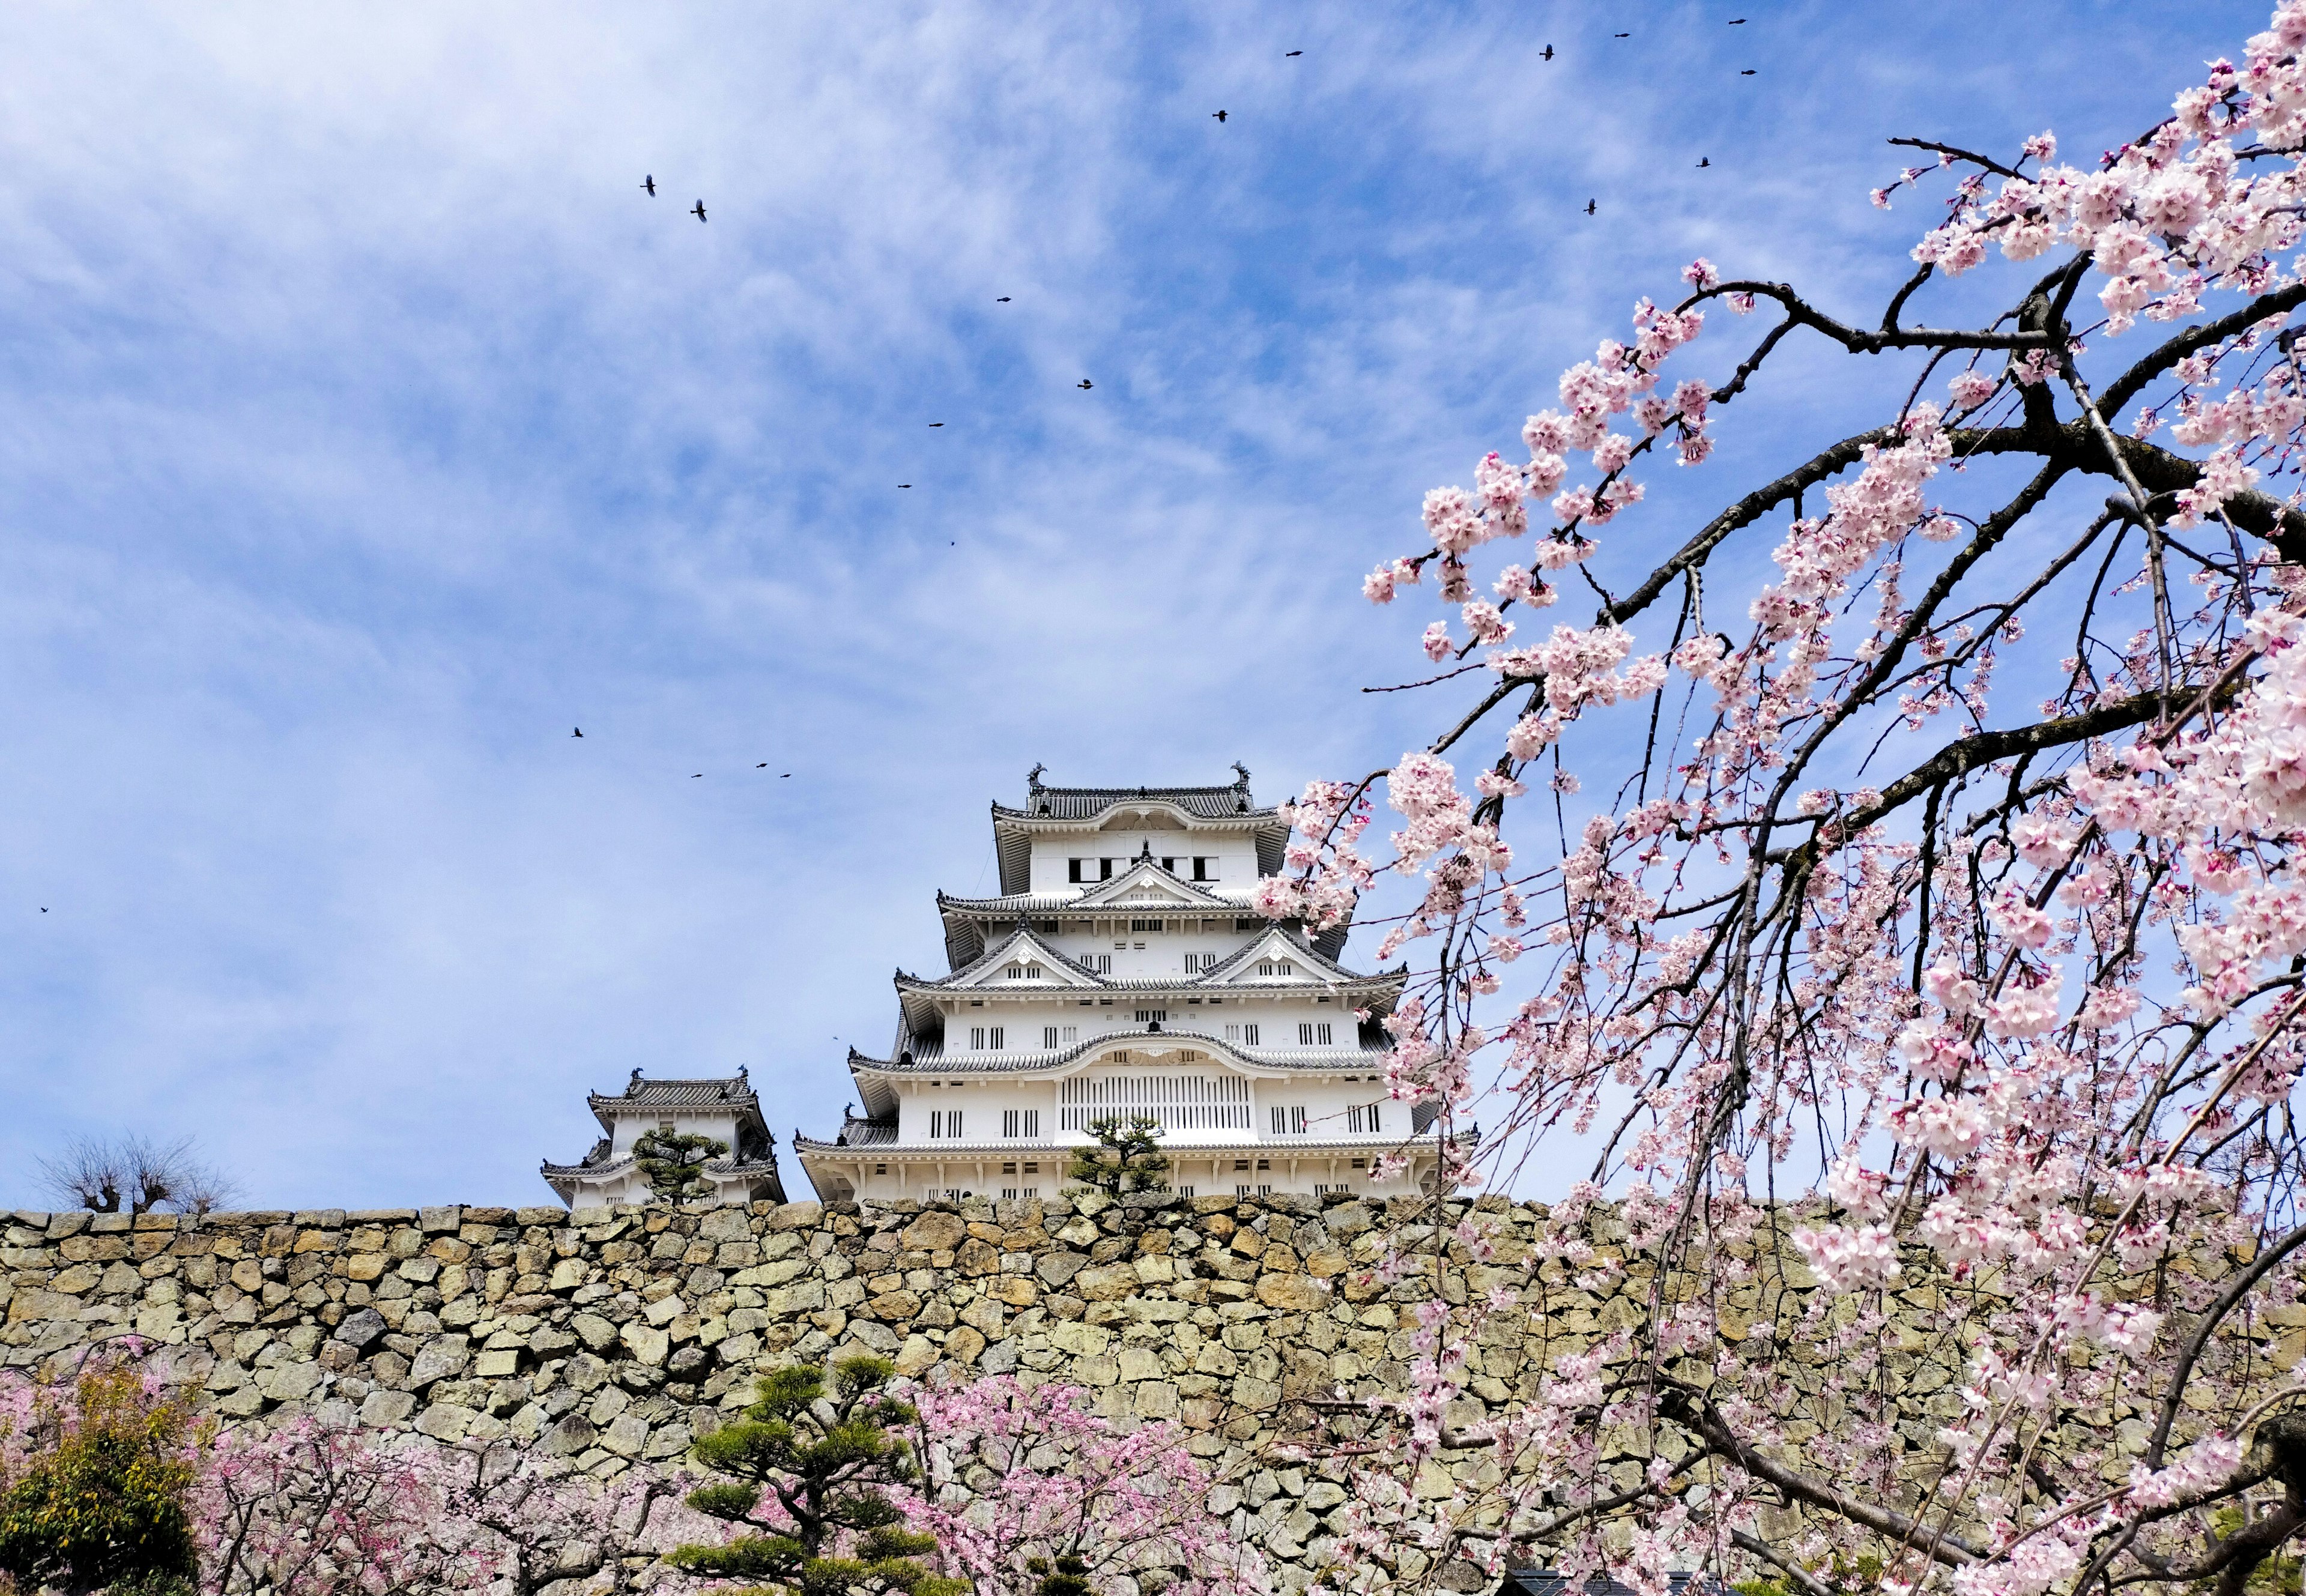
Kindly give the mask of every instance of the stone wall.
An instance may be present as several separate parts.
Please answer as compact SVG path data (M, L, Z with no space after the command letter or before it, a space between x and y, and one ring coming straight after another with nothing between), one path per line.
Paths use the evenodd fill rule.
M1434 1220L1431 1203L1371 1204L1333 1197L1174 1200L1148 1208L1051 1201L756 1206L702 1210L446 1208L176 1216L9 1214L0 1255L0 1365L54 1376L95 1342L133 1334L158 1345L152 1356L221 1414L245 1419L297 1407L383 1430L412 1429L441 1440L509 1438L610 1476L642 1461L671 1462L747 1397L756 1370L864 1348L893 1357L904 1373L1009 1371L1089 1387L1107 1413L1178 1421L1224 1479L1215 1506L1284 1565L1283 1585L1295 1591L1320 1554L1342 1471L1263 1466L1282 1397L1398 1386L1416 1282L1388 1288L1360 1276L1391 1227ZM1473 1354L1469 1403L1507 1404L1533 1391L1541 1347L1488 1337ZM1630 1301L1595 1301L1555 1284L1544 1323L1578 1340L1634 1311ZM1482 1199L1525 1237L1540 1213ZM1499 1268L1471 1274L1518 1279L1509 1247Z

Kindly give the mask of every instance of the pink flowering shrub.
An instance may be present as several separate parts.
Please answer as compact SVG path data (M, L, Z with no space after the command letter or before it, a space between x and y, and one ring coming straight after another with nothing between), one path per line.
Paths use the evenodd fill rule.
M1125 1429L1097 1414L1089 1391L1055 1383L1029 1387L1006 1375L923 1390L918 1395L925 1479L909 1513L913 1522L935 1538L940 1552L980 1596L1029 1596L1062 1558L1078 1558L1093 1589L1108 1593L1132 1589L1122 1582L1156 1575L1174 1596L1245 1596L1267 1588L1255 1552L1234 1540L1207 1506L1213 1482L1175 1428L1157 1421Z
M1935 143L1874 200L1950 184L1892 301L1863 319L1698 260L1672 305L1645 298L1522 428L1526 460L1482 454L1471 482L1427 494L1417 542L1363 582L1372 602L1401 602L1431 576L1441 607L1404 668L1452 701L1429 744L1356 781L1314 782L1293 808L1287 875L1260 886L1261 911L1327 927L1379 888L1380 957L1419 959L1392 1014L1391 1092L1426 1109L1450 1177L1476 1191L1534 1166L1586 1172L1542 1225L1532 1300L1485 1283L1502 1232L1481 1212L1423 1235L1379 1272L1423 1295L1404 1394L1373 1385L1326 1404L1319 1446L1361 1456L1351 1538L1360 1583L1406 1581L1466 1557L1490 1574L1529 1556L1661 1592L1668 1570L1700 1566L1792 1583L2003 1596L2211 1583L2232 1596L2306 1523L2306 1426L2270 1327L2304 1284L2306 1153L2293 1130L2306 1041L2306 391L2297 312L2306 304L2306 0L2288 0L2231 61L2178 63L2171 112L2094 161L2061 163L2049 133L1999 155ZM1883 380L1869 425L1720 491L1711 518L1652 527L1646 473L1713 468L1712 439L1774 394L1780 349L1819 340ZM1646 1319L1551 1348L1538 1399L1499 1420L1456 1421L1488 1341L1545 1336L1555 1294L1618 1291L1637 1259L1652 1283ZM1932 284L2019 264L1992 319L1930 325Z
M487 1591L526 1596L559 1579L587 1578L604 1592L633 1588L623 1557L665 1552L705 1522L678 1505L688 1481L646 1470L630 1470L610 1485L593 1480L566 1463L503 1444L448 1446L418 1435L391 1435L298 1415L272 1425L236 1429L218 1438L193 1491L204 1590L224 1596L266 1591L278 1596L395 1596L397 1592Z

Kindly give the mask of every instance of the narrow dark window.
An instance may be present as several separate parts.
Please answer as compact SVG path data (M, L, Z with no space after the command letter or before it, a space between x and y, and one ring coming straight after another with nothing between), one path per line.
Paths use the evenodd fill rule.
M1069 873L1068 879L1070 883L1083 883L1085 876L1084 866L1086 862L1083 858L1074 858L1068 860Z

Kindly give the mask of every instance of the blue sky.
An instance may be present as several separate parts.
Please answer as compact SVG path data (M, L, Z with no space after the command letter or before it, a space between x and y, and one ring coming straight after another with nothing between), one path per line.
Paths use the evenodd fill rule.
M1833 304L1878 307L1928 209L1871 209L1902 132L2002 149L2050 126L2076 157L2146 127L2184 77L2264 23L2262 5L2052 4L1911 6L1621 3L1568 6L405 5L372 14L269 6L15 5L0 13L0 1206L44 1206L31 1161L76 1133L192 1134L262 1208L546 1200L535 1163L588 1145L587 1088L749 1064L781 1136L838 1120L845 1043L886 1043L892 968L942 969L933 891L991 889L986 807L1044 760L1054 781L1221 781L1242 758L1265 797L1387 760L1448 705L1356 691L1414 673L1426 607L1367 608L1361 572L1410 545L1418 503L1551 399L1554 377L1701 252L1734 274L1793 277ZM1660 513L1624 559L1643 564L1745 473L1882 405L1875 373L1799 354L1723 440L1721 471L1658 486Z

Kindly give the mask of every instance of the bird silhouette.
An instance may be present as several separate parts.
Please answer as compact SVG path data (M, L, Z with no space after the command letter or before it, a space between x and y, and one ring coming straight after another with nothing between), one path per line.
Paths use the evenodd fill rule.
M939 421L939 422L927 423L932 428L941 428L946 424Z
M1303 53L1302 50L1294 50L1285 53L1285 58L1302 56Z
M790 779L792 772L782 772L780 779Z
M690 211L703 223L708 220L705 202L700 198Z
M1550 61L1553 58L1555 53L1553 47L1549 43L1541 53L1541 59Z
M1696 166L1702 169L1710 167L1710 157L1702 157Z
M572 737L581 738L584 735L581 730L581 728L572 729Z
M39 912L46 914L50 911L45 907L41 907Z
M1727 25L1742 25L1748 20L1743 17L1736 19L1730 19Z
M766 762L762 762L755 767L760 769L766 768Z
M1006 303L1012 302L1011 296L1000 296L995 303Z
M1613 35L1613 38L1627 38L1630 37L1629 32L1620 32Z
M1588 204L1584 209L1584 213L1590 217L1596 214L1596 201L1589 199Z
M1740 72L1739 75L1748 76L1756 75L1756 69L1744 69Z
M1089 380L1083 379L1077 384L1078 388L1083 390L1088 390L1093 388L1093 383Z
M1226 110L1222 109L1213 114L1214 118L1222 124L1227 120L1229 113Z
M901 489L910 489L913 485L910 483L901 483L897 485Z
M703 772L695 772L691 779L702 779Z
M653 174L645 176L642 186L651 197L654 197L656 191Z

